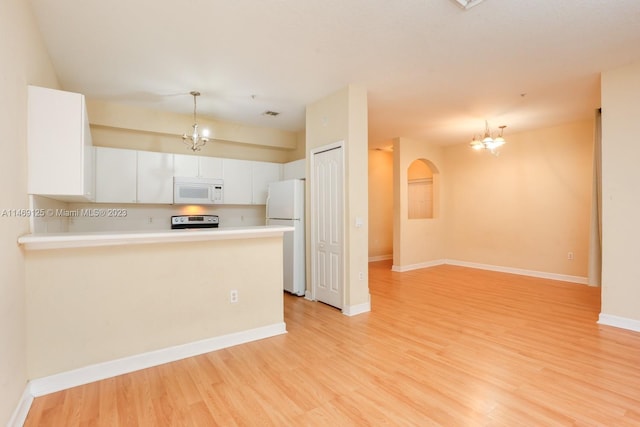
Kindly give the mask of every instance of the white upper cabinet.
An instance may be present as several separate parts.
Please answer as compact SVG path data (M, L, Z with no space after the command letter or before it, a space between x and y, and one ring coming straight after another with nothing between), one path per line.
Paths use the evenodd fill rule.
M306 175L306 159L297 160L283 164L283 180L298 179L305 179Z
M223 167L221 158L209 157L192 155L174 154L174 176L185 177L198 177L205 178L222 179L223 175L222 171Z
M133 150L120 149L103 147L96 147L96 202L111 203L135 203L137 200L136 181L137 183L137 152Z
M131 150L103 147L96 147L96 202L111 203L132 203L169 204L173 203L173 154Z
M174 176L183 177L199 177L199 165L198 156L192 155L174 154Z
M28 160L28 193L42 195L69 201L89 201L94 199L94 166L92 143L84 96L80 94L33 86L28 86L27 146Z
M190 155L174 154L174 176L183 177L191 177L217 179L224 179L224 204L265 204L268 184L282 179L282 165L277 163L218 158L214 157Z
M173 201L173 192L174 154L142 151L137 151L137 203L148 203L171 204Z
M223 167L224 193L224 204L252 204L252 162L246 160L226 159L222 159Z
M264 205L266 202L268 185L272 182L280 181L282 177L282 165L277 163L253 161L252 164L252 203Z
M262 205L266 204L267 190L269 183L282 180L283 165L278 163L219 158L203 156L163 153L103 147L96 147L96 202L117 203L173 204L173 177L184 177L218 179L224 180L224 204L233 205Z
M223 159L221 158L199 156L199 165L200 177L204 178L219 179L223 179Z

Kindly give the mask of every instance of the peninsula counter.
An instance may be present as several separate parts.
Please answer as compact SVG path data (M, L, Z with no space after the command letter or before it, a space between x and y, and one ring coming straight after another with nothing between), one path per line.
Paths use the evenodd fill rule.
M257 226L259 227L108 233L73 233L25 235L17 241L24 247L26 274L28 372L34 395L40 395L92 381L245 342L286 333L283 311L283 234L292 227ZM230 297L232 292L239 297L235 303Z

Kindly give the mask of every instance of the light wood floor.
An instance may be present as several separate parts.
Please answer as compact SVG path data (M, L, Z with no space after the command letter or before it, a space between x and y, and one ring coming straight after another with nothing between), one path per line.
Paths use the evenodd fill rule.
M37 398L33 404L25 426L336 426L431 426L640 426L640 334L596 324L600 305L599 288L451 266L443 266L403 273L391 273L389 261L370 264L372 312L349 318L329 306L285 294L285 317L287 334L148 369Z

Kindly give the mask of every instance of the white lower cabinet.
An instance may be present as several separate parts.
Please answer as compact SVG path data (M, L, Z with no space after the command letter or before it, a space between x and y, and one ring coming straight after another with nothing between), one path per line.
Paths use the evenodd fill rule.
M137 179L137 152L133 150L120 149L103 147L95 147L96 166L95 170L96 174L96 194L95 201L105 203L135 203L137 199L136 183Z
M137 203L171 204L173 201L173 177L174 171L173 158L173 154L142 151L137 151Z

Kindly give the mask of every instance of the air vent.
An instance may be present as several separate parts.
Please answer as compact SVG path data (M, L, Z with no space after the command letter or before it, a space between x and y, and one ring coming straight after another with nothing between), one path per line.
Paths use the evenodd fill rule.
M275 117L279 115L281 113L274 111L268 110L264 112L263 111L262 115L265 116Z

